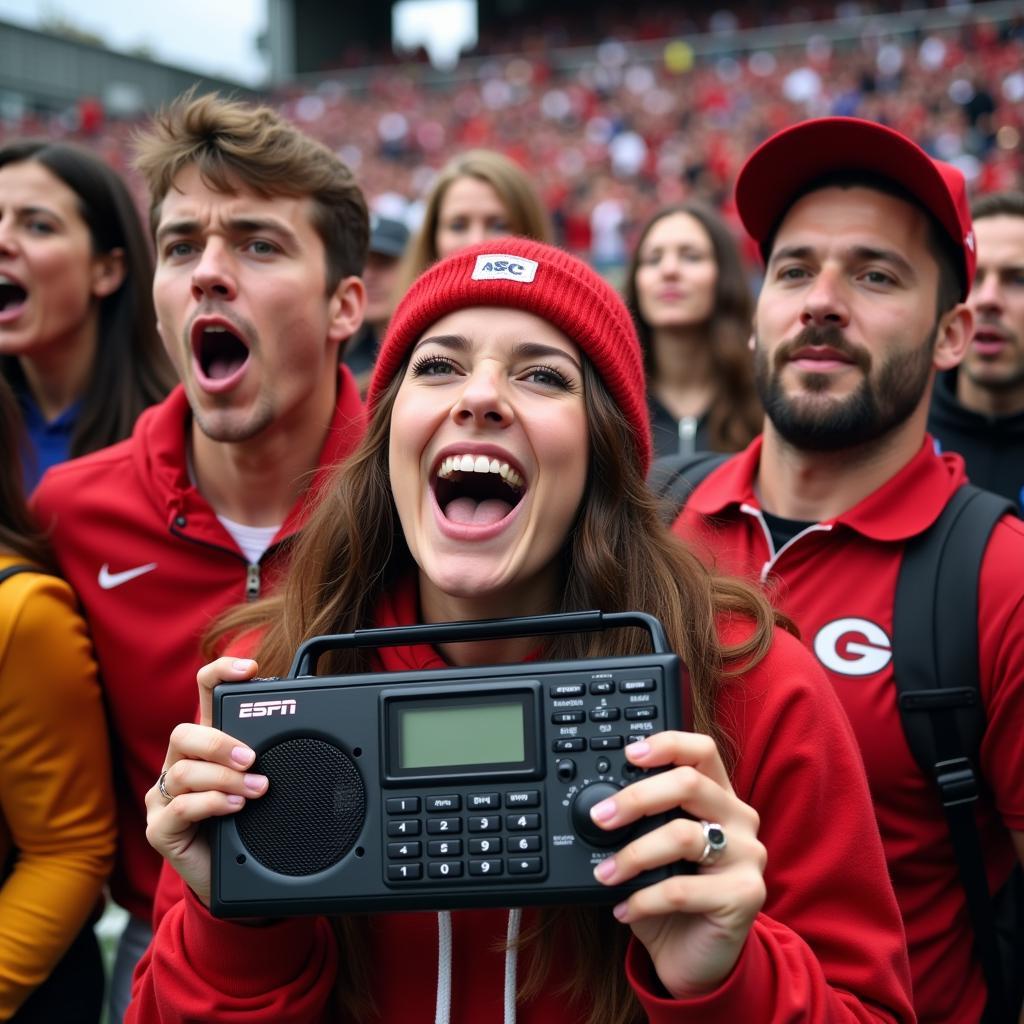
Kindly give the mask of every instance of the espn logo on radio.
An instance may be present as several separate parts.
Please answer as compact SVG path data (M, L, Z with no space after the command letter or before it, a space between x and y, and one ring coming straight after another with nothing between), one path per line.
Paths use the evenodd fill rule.
M296 714L296 700L291 699L283 700L267 700L241 703L239 709L239 718L251 718L272 716L276 714L281 716L292 715Z

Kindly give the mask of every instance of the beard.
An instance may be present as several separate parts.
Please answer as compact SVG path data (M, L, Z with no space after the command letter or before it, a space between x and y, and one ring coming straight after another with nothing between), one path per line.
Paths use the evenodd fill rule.
M767 416L780 436L795 448L808 451L833 452L869 444L883 437L904 423L918 407L928 388L933 370L932 353L938 327L937 323L922 345L892 353L873 375L871 354L848 343L838 327L806 327L795 339L780 346L771 360L759 340L754 355L755 384ZM833 380L832 373L801 372L804 394L794 397L786 394L780 377L792 353L809 346L826 346L848 357L862 373L862 381L852 393L842 398L831 398L826 394Z

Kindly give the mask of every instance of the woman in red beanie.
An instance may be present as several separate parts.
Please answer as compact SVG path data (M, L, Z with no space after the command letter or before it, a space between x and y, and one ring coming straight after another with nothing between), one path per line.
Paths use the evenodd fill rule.
M163 775L147 796L149 841L167 858L156 908L156 936L136 975L130 1021L419 1022L441 1021L618 1024L635 1021L911 1021L904 938L854 741L825 677L753 587L710 574L662 525L643 478L652 457L639 346L626 309L610 287L581 262L540 242L503 239L456 254L427 270L402 301L388 330L369 394L370 426L363 445L339 471L298 544L282 594L233 614L220 631L257 660L222 658L200 670L200 723L179 725L171 738ZM640 889L612 907L466 911L226 922L210 916L210 852L201 823L259 799L268 787L251 750L210 726L213 685L286 671L297 645L310 636L362 628L588 609L648 611L658 617L689 669L695 732L659 732L626 747L634 766L668 769L639 780L593 808L595 824L610 829L678 807L689 814L638 837L594 868L599 883L617 885L651 867L689 860L697 869ZM546 658L623 655L644 649L631 630L581 636L342 651L322 660L332 673L511 663L541 654Z

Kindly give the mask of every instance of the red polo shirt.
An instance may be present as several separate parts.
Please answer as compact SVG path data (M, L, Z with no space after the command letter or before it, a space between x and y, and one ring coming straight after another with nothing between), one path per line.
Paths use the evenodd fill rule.
M979 963L972 961L972 931L944 816L932 785L918 767L903 735L892 672L893 600L904 544L935 522L951 495L966 480L962 459L953 453L936 454L929 437L913 459L879 489L838 517L808 527L776 552L754 491L762 444L759 437L742 453L715 471L694 491L673 530L692 541L719 569L761 582L799 626L804 639L826 671L849 716L861 746L892 878L907 930L917 1011L921 1022L978 1021L987 995ZM981 749L981 770L993 792L980 803L978 817L988 858L990 883L996 888L1007 876L1016 857L1006 829L1024 830L1024 635L1024 523L1008 516L995 527L981 567L978 608L980 681L988 722Z

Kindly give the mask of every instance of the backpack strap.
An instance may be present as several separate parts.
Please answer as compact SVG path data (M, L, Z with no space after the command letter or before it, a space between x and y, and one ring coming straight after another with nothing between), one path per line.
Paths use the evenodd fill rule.
M695 454L675 454L657 459L650 469L647 480L651 489L657 497L663 521L671 525L679 515L690 495L710 473L730 459L731 455L712 452L702 452Z
M1015 513L1014 505L1006 499L967 484L955 492L935 524L906 544L896 588L893 625L894 671L901 720L908 744L922 770L936 783L945 814L975 936L975 950L981 962L989 992L986 1020L1009 1020L1008 991L1000 960L982 846L975 819L975 806L983 785L977 765L986 718L980 694L977 617L980 565L991 533L1000 517Z
M12 576L22 573L27 572L49 575L45 570L38 566L27 564L15 564L0 571L0 584Z

